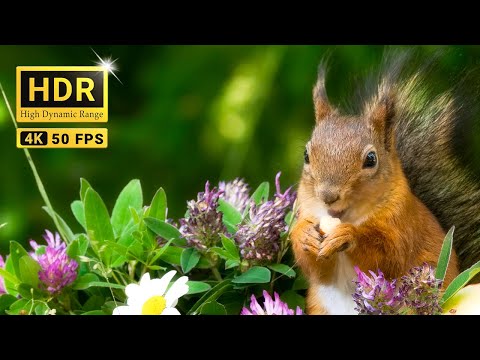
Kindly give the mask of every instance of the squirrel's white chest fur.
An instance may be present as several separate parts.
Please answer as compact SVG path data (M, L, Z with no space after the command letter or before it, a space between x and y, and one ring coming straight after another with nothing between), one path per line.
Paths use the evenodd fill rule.
M319 301L329 314L336 315L352 315L358 313L354 310L355 304L352 296L355 290L355 286L353 282L355 278L355 272L352 264L345 254L339 253L331 283L327 284L318 285L316 291L316 295Z
M358 313L354 310L355 304L352 296L355 290L355 286L353 281L356 277L353 265L344 253L338 253L337 259L331 282L327 284L318 285L316 289L316 295L319 301L329 314L338 315L345 315L356 314ZM326 216L329 216L326 209L322 207L317 207L316 212L317 219L321 219Z

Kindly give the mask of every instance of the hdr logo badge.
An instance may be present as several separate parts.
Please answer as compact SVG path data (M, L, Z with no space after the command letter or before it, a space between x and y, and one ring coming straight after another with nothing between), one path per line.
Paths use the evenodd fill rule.
M103 66L17 66L17 122L108 122L108 72Z

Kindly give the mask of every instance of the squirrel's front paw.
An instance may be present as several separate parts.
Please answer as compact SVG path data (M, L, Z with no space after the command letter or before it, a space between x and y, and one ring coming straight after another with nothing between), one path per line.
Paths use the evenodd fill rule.
M349 250L353 248L355 244L355 238L356 228L353 224L343 223L336 226L334 230L326 236L321 244L320 243L317 259L328 259L332 255L338 252Z
M291 237L297 240L296 242L300 247L303 252L307 252L315 257L317 256L320 250L320 244L323 239L320 230L319 225L317 220L313 218L305 218L298 222L292 231Z

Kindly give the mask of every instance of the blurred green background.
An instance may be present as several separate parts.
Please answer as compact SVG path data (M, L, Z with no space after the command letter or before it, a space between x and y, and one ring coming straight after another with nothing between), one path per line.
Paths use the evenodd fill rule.
M86 178L100 194L111 212L116 196L131 178L141 179L146 204L161 185L167 191L170 217L175 219L184 215L186 201L195 197L207 179L214 183L242 176L254 188L263 180L273 181L276 171L282 170L283 187L297 183L303 161L304 145L314 124L311 93L319 60L328 52L332 67L326 84L333 103L347 102L357 76L378 65L384 50L384 46L92 46L101 57L115 59L122 85L113 76L109 76L109 149L33 149L31 153L55 209L75 231L81 231L70 210L70 203L78 198L80 176ZM8 223L0 232L0 253L5 254L10 239L25 243L31 238L40 239L45 228L54 229L52 221L42 209L43 203L23 151L16 148L14 128L2 98L0 102L0 223ZM97 59L89 46L0 46L0 78L11 104L15 105L15 66L20 65L93 65ZM455 46L443 60L451 72L480 61L480 46ZM422 46L420 52L427 56L438 48L434 46Z

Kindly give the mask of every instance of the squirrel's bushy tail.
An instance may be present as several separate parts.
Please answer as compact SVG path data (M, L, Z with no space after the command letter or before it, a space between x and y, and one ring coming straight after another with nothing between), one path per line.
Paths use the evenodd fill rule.
M413 191L433 213L446 231L454 224L455 230L453 243L459 257L462 270L480 260L480 92L480 71L476 70L465 72L450 83L445 84L445 75L443 79L443 85L439 84L441 79L435 72L437 60L433 60L426 66L416 66L412 71L412 55L390 54L380 80L380 86L377 86L377 95L384 93L386 85L394 95L395 111L396 146L406 175Z

